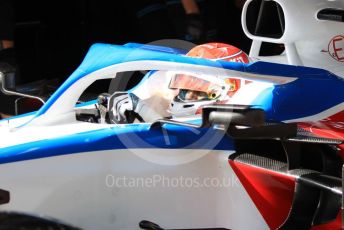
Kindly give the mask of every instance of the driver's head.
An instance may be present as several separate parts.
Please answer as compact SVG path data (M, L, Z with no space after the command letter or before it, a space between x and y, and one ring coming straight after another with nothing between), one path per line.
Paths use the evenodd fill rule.
M207 93L199 91L189 90L185 90L181 89L179 93L179 98L184 98L185 101L199 101L207 99L208 97Z
M173 100L170 106L170 111L173 116L187 116L194 115L200 112L201 106L208 104L223 103L239 89L241 79L228 78L224 80L213 77L212 79L200 76L193 76L186 74L177 74L172 77L169 88L178 90L178 94ZM190 50L186 55L192 57L201 58L205 58L213 60L219 60L236 62L249 63L249 56L241 50L233 46L222 43L209 43L197 46Z

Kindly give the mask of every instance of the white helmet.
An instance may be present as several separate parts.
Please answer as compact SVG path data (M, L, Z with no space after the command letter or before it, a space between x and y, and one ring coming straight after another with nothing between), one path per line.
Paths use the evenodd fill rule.
M182 74L175 74L172 78L169 85L169 89L177 89L178 93L171 102L169 110L173 117L180 117L196 115L201 113L201 108L203 105L214 104L225 104L233 94L239 89L242 84L246 84L244 80L231 78L229 77L224 79L212 76L206 76ZM201 58L205 58L213 60L221 60L237 62L248 63L249 61L248 55L241 50L233 46L222 43L207 43L195 47L189 51L186 55L192 57Z

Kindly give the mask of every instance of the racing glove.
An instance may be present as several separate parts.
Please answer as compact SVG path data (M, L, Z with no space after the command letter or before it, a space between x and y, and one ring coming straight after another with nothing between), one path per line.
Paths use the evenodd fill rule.
M122 92L124 93L116 93L110 101L109 105L111 110L109 114L110 120L113 123L120 124L133 123L136 118L141 122L151 122L156 120L162 118L160 114L159 114L146 103L134 94L130 93Z
M133 94L127 93L116 93L114 97L111 99L110 104L110 110L109 116L112 123L119 124L132 123L135 119L135 115L131 112L134 110L135 106L133 102L132 95Z

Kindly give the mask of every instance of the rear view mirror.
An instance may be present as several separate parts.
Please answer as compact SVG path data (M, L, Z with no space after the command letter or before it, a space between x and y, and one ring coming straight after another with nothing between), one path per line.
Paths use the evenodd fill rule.
M19 89L16 85L16 74L15 76L16 71L14 67L13 67L7 63L0 63L0 91L5 95L12 96L16 96L18 97L15 101L14 105L15 109L15 115L16 115L20 114L19 109L18 103L23 99L26 98L30 98L35 100L42 104L46 103L45 102L44 98L41 96L36 95L28 93L30 89L34 88L33 85L30 87L19 87ZM28 111L23 111L26 112L30 112ZM20 88L23 90L19 90Z
M202 124L198 125L167 119L161 119L151 124L151 128L160 128L165 124L170 124L195 128L208 128L213 126L225 131L227 135L234 139L285 139L295 137L297 134L297 124L275 123L266 123L264 110L244 105L208 105L203 107L202 112Z

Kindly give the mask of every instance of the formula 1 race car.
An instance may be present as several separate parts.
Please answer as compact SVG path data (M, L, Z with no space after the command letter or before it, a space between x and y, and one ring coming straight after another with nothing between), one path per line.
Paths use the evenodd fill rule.
M123 45L96 44L91 47L83 62L38 111L0 121L0 224L4 226L26 227L30 226L55 229L286 229L341 229L343 221L342 213L343 179L342 173L344 150L344 44L343 25L344 3L336 1L306 0L295 2L283 0L266 1L248 0L243 9L243 29L253 41L250 57L254 62L246 63L191 57L179 50L167 47L130 43ZM81 103L80 99L93 83L110 78L111 93L100 93L97 99ZM280 55L263 57L259 56L262 42L284 44L285 52ZM134 87L124 92L119 87L126 78L135 74L142 75L142 80ZM242 83L225 103L210 103L228 95L232 88L227 79L233 79ZM0 75L1 83L6 86L7 72L3 70ZM191 85L199 94L191 96L183 89L191 89ZM272 21L278 21L274 30L265 27ZM184 116L177 111L185 111Z

